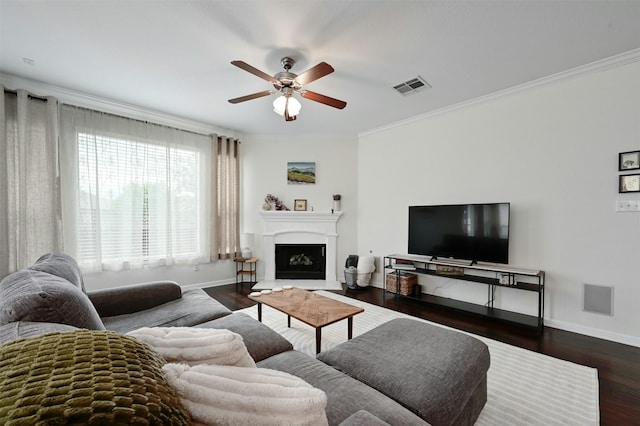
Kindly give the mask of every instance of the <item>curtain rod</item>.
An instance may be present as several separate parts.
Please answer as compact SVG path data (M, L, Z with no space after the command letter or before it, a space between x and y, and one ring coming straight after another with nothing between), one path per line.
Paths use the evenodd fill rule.
M209 134L188 130L173 126L158 123L146 120L130 117L125 116L125 115L102 111L86 107L65 103L63 101L62 106L65 106L90 112L102 114L110 116L138 122L155 126L163 127L168 129L172 129L193 134L201 136L212 136Z
M44 102L48 102L48 99L44 97L41 97L30 94L28 94L28 98L30 99L39 100ZM12 94L17 96L18 92L15 90L13 90L7 89L5 87L4 92L6 94Z
M173 129L190 133L198 135L206 136L210 136L210 134L206 134L189 130L178 128L173 126L169 126L161 124L133 118L111 113L105 112L83 107L77 106L70 104L63 103L62 105L70 106L71 107L104 114L145 123ZM48 102L48 99L44 97L39 97L34 95L28 94L28 98L31 99L39 100L44 102ZM4 91L5 94L12 94L17 96L17 90L13 90L5 88ZM231 138L234 140L241 144L241 141L236 138ZM217 137L225 137L227 136L222 136L216 134Z
M74 105L66 103L62 103L61 105L73 108L111 116L147 124L176 130L197 135L202 136L211 136L212 134L208 134L185 129L149 121L136 118L128 117L124 115L107 112L85 107L79 106ZM231 140L236 141L240 144L243 143L237 138L230 138L224 135L220 135L214 132L215 138L226 138Z

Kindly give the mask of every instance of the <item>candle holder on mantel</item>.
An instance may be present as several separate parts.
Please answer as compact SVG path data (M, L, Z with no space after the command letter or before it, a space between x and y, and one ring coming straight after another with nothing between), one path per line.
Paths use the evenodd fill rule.
M341 211L341 195L339 194L334 194L333 197L333 211Z

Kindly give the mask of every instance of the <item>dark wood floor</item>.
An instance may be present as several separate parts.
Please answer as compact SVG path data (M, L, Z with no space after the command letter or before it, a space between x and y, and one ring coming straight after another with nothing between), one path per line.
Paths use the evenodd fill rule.
M547 327L542 334L525 328L501 323L474 315L449 310L407 298L397 297L389 293L385 296L381 289L369 287L361 290L347 290L344 294L349 297L382 306L383 297L386 297L386 307L401 312L541 353L598 369L601 425L640 425L640 348L621 344ZM245 296L250 292L249 284L245 284L244 288L236 290L235 285L226 285L204 289L212 296L232 310L241 309L255 304Z

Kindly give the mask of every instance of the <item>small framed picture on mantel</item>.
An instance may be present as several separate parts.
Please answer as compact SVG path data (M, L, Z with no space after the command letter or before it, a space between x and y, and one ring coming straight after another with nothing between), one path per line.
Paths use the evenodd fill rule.
M296 199L294 203L294 211L307 211L307 200L305 199Z

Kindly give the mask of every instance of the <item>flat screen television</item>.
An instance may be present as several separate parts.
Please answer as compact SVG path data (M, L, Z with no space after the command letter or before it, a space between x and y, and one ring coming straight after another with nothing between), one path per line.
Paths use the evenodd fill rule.
M435 258L450 258L470 261L471 263L484 262L507 264L509 252L509 237L510 203L490 203L484 204L409 206L408 237L408 254L431 256Z

